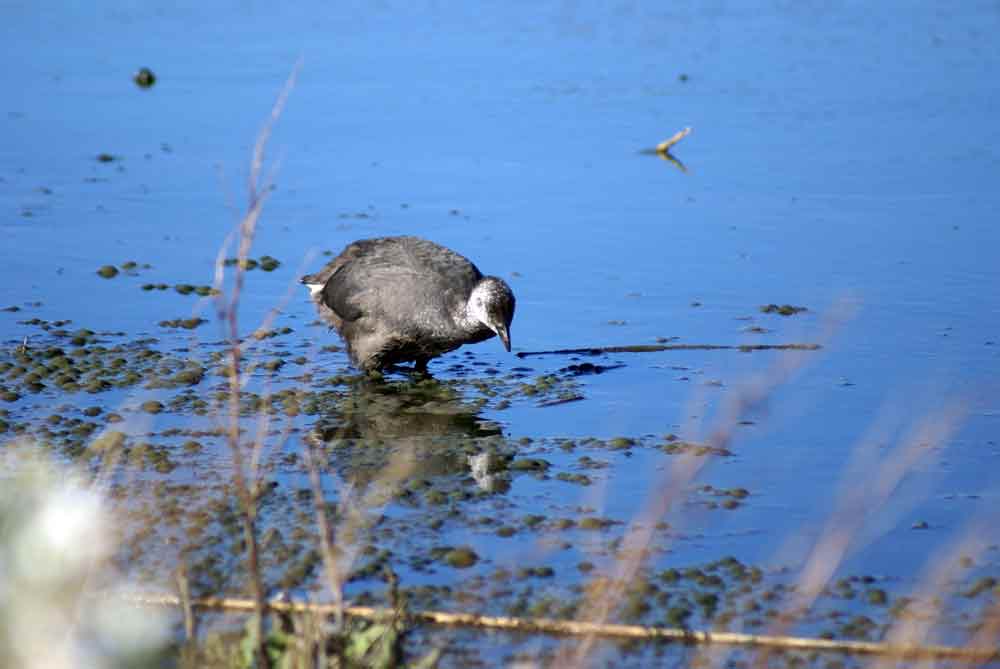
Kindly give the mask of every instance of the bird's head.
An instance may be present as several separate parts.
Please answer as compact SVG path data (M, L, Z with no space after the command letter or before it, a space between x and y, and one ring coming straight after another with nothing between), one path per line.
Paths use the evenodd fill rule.
M508 353L511 349L510 338L510 326L515 312L515 298L509 286L501 278L486 276L479 281L470 295L468 305L469 314L477 321L492 330L501 340Z

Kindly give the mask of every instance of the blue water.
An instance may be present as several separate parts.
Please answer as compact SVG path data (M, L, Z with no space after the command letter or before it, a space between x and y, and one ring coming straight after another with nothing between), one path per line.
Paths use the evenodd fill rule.
M188 316L193 301L171 294L149 297L136 286L148 281L209 283L218 246L240 216L252 142L285 79L301 58L298 80L267 149L275 181L254 248L284 261L279 272L251 274L243 320L251 324L292 291L283 316L292 324L313 319L295 278L356 237L406 233L426 236L466 254L486 272L508 277L519 301L512 333L515 351L654 342L659 337L714 344L822 341L826 348L769 398L768 410L735 431L734 457L709 466L699 478L717 487L744 486L753 494L738 513L687 515L703 539L676 547L679 561L732 553L767 560L788 536L814 534L836 504L842 472L885 403L901 408L903 426L958 400L967 414L944 448L910 473L886 510L873 509L872 538L848 566L911 575L971 519L994 513L998 505L1000 325L1000 190L999 7L985 2L946 7L927 3L619 3L449 4L427 3L297 3L288 7L250 1L221 3L16 4L0 7L5 60L0 127L0 306L42 301L32 314L140 334L164 317ZM723 400L776 360L777 353L698 352L608 355L627 367L582 380L586 400L557 407L522 406L490 414L512 437L673 434L696 440ZM617 460L604 483L604 513L627 520L653 492L669 460L647 453ZM548 373L568 364L566 358L511 359L494 340L475 347L476 359ZM95 268L129 259L154 265L142 280L100 280ZM641 153L687 125L694 131L673 150L688 171ZM771 302L807 306L810 311L787 319L757 311ZM151 67L159 81L141 91L129 79L141 65ZM20 337L17 315L1 315L0 339ZM518 478L510 496L530 500L533 483ZM121 158L107 165L94 160L101 151ZM563 504L584 493L567 484ZM930 533L909 530L920 519L932 525Z

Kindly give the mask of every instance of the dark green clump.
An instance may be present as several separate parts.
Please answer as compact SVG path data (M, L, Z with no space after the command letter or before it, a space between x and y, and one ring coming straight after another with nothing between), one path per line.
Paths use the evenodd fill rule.
M187 319L175 319L162 321L158 324L162 327L192 329L196 328L206 322L206 319L198 318L191 318Z
M171 381L178 385L196 385L201 382L204 376L204 369L199 366L184 369L175 374Z
M103 152L98 154L96 158L98 162L107 163L113 162L113 161L117 160L117 157L109 153Z
M789 304L779 305L771 303L773 304L763 305L759 308L762 313L769 314L776 313L783 316L789 316L808 311L807 307L795 306Z
M458 547L450 550L445 553L443 557L444 562L450 566L456 568L467 568L475 565L479 558L475 551L468 547Z
M157 414L163 411L164 405L160 402L156 400L150 400L145 402L140 405L140 409L145 412L153 414Z
M509 464L509 469L515 471L545 471L550 467L550 463L543 459L531 458L527 458L523 459L515 460Z
M973 598L984 592L991 590L997 585L997 580L992 577L983 577L977 581L966 591L961 594L968 598Z
M107 279L113 278L119 274L119 270L115 267L111 265L106 265L101 267L97 270L97 274L101 277Z
M576 473L560 472L556 477L558 480L570 483L574 483L586 486L591 484L592 480L587 475Z
M603 529L612 525L614 521L607 519L592 516L582 518L578 524L578 528L586 530L598 530Z
M882 606L886 605L888 601L888 596L885 590L878 588L868 589L866 596L868 602L873 605Z
M139 87L143 89L151 88L156 83L156 76L148 67L141 67L133 76L133 82Z
M193 293L196 289L196 287L190 284L178 284L174 286L175 291L182 295L187 295Z
M235 266L240 265L243 270L249 271L257 268L259 264L258 261L252 258L248 258L241 263L238 258L229 258L223 261L223 266Z
M276 259L268 255L264 255L259 260L259 266L262 271L270 272L278 268L281 263Z

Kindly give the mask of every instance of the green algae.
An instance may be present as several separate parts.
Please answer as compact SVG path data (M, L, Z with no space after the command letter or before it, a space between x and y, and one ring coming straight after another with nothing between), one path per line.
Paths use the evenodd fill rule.
M771 304L763 305L759 308L760 312L767 314L777 314L783 316L789 316L808 311L807 307L795 306L788 304L780 305L772 303Z
M556 479L564 482L587 486L591 485L593 481L590 477L584 474L576 473L561 472L556 475Z
M119 274L119 270L115 266L111 265L106 265L99 268L96 273L101 277L107 279L114 278Z
M508 464L508 468L512 471L531 471L544 472L552 465L548 461L538 458L525 458L514 460Z
M459 547L447 550L442 556L442 561L453 568L460 569L465 569L473 566L478 562L479 557L473 549L469 547Z
M132 506L144 493L156 500L142 513L131 516L141 527L128 529L132 548L126 564L150 564L162 559L157 551L176 545L190 557L191 582L208 594L239 588L247 575L239 563L242 529L224 478L199 465L225 452L221 433L194 436L194 430L175 428L127 438L120 446L93 446L96 424L77 419L86 409L58 406L56 401L37 420L51 425L52 439L66 444L65 452L84 458L93 452L118 450L127 454L122 465L144 471L120 498ZM380 577L380 566L393 562L432 572L449 563L448 549L427 563L420 547L447 532L470 531L508 539L512 548L543 538L565 548L596 529L582 540L593 544L602 569L621 547L618 523L599 516L600 510L558 508L522 517L516 509L538 511L535 506L523 506L516 496L479 491L464 466L467 457L486 451L486 442L448 432L442 438L426 437L426 447L413 456L422 465L444 450L453 464L420 472L413 484L414 496L397 500L398 508L417 510L404 520L388 514L377 517L349 579L360 587ZM480 384L391 382L374 393L349 376L335 378L319 372L294 389L240 394L250 438L253 420L266 411L291 407L307 427L323 421L338 440L317 444L324 471L335 471L362 491L398 446L399 436L414 439L413 423L404 423L394 431L373 430L365 418L396 419L426 408L425 416L454 410L454 394L489 391L501 398L513 388L510 379ZM613 617L657 625L676 620L693 628L709 625L719 629L763 626L789 603L789 593L761 570L728 557L713 564L683 566L672 583L651 575L629 587ZM143 385L159 380L178 384L162 395L163 407L190 419L199 401L214 412L229 396L211 372L214 364L207 352L153 351L146 345L121 347L103 333L86 335L81 357L40 348L25 352L16 379L3 382L18 390L31 377L45 383L72 369L84 385L95 379L117 383L129 372L139 374ZM315 549L316 534L309 490L272 488L262 499L262 559L272 585L289 588L307 587L322 578L322 561ZM478 590L473 576L451 588L423 588L419 596L455 604L496 593L495 609L518 605L522 610L572 616L583 585L573 581L594 572L594 562L584 561L574 570L554 570L547 565L513 568L506 591L484 581ZM496 471L542 472L535 460L554 468L586 471L613 468L621 453L607 453L608 463L583 454L574 462L568 451L615 451L615 440L529 438L512 442L499 437L489 444L498 451ZM861 611L878 626L894 607L869 601L871 588L862 579L846 582L854 598L832 600L876 609ZM695 493L723 504L751 499L747 488L709 488ZM289 360L265 338L252 357L264 371L269 360ZM210 478L194 487L167 486L152 493L158 484L193 471ZM843 615L830 631L834 635L866 629ZM620 437L631 442L626 450L660 447L654 437ZM494 517L483 518L483 499L510 504ZM273 463L297 474L304 472L301 458L282 459ZM573 483L574 473L562 471L554 479ZM525 484L544 488L545 478L530 477ZM216 497L225 514L206 501L188 499ZM110 423L117 414L107 412L99 422ZM151 565L147 577L162 578ZM276 379L288 368L274 369ZM974 578L962 592L975 588ZM530 458L518 455L529 448Z
M281 265L280 261L268 255L260 256L259 265L261 270L267 272L275 271Z
M155 400L150 400L142 403L139 407L144 412L152 414L156 414L160 413L164 410L164 406L162 402Z
M177 329L194 329L207 322L209 322L205 319L197 317L194 318L178 319L159 321L158 326Z
M149 89L155 84L157 79L155 74L148 67L141 67L133 76L133 81L140 89Z
M603 530L608 528L617 523L610 519L602 518L594 516L588 516L580 519L577 525L581 530Z
M635 446L636 442L634 439L625 437L615 437L607 442L608 446L614 450L622 450L631 448Z

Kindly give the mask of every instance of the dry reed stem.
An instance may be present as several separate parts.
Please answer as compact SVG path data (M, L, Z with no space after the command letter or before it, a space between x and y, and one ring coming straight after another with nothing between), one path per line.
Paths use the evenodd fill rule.
M615 572L609 580L609 588L601 588L599 594L589 596L582 607L580 617L599 625L604 623L622 600L629 584L633 581L642 565L651 543L655 525L684 494L691 482L710 461L710 457L687 453L677 456L667 473L652 489L664 492L650 497L646 506L626 533L620 553L623 557L615 565ZM728 398L705 443L712 448L724 448L730 444L740 419L749 411L762 407L770 395L804 365L809 360L805 350L794 349L784 354L765 372L744 385ZM592 635L573 647L561 646L552 666L583 666L597 638ZM828 340L843 317L842 308L834 310L832 321L825 323L823 341Z
M185 635L185 641L190 642L193 640L195 633L195 621L190 590L190 583L187 571L186 561L182 558L176 573L179 603L183 615Z
M990 660L1000 657L1000 649L993 647L972 648L938 645L906 646L875 642L834 640L814 638L699 631L673 628L597 623L546 618L524 618L482 615L426 610L406 613L410 620L436 625L501 630L521 633L578 637L599 636L605 638L678 641L688 644L718 644L751 647L770 647L791 650L811 650L909 658L935 657L974 660ZM338 604L320 604L282 600L267 601L268 610L290 613L311 613L315 615L334 615ZM238 612L254 612L256 604L252 600L236 598L200 598L192 601L192 605L199 608ZM376 621L398 620L398 611L388 608L348 605L343 607L344 615ZM122 595L123 600L139 605L160 606L179 606L179 597L172 595Z
M873 457L864 457L873 454L878 447L876 443L862 441L859 445L857 466L849 467L842 483L843 492L839 506L828 519L802 570L795 591L796 601L788 607L790 614L778 617L769 629L769 633L780 635L797 619L808 610L830 582L868 520L880 509L884 508L907 474L938 445L944 442L953 430L964 412L959 404L951 404L937 414L923 419L881 463L872 462ZM756 666L767 666L768 656L767 651L756 661ZM866 476L864 472L874 472Z
M334 548L336 537L328 519L326 508L326 504L319 472L314 456L312 443L303 443L303 451L313 496L314 512L320 533L320 545L325 574L331 594L334 599L334 613L336 630L342 629L343 617L343 584L346 578L340 569Z
M980 647L996 647L1000 646L1000 599L995 599L985 612L983 616L984 623L974 636L968 645L973 648Z
M919 580L920 586L912 595L917 601L928 601L945 593L948 583L960 569L960 558L965 557L977 558L989 548L986 538L990 536L990 527L980 519L967 528L962 539L953 543L949 548L936 558L928 561L925 572ZM907 616L890 630L886 642L893 644L924 644L943 612L943 606L934 607L934 614L921 619L914 616ZM987 626L987 634L977 636L970 645L974 647L991 645L996 647L996 633L990 634Z
M256 663L263 669L269 669L270 662L266 649L263 617L266 608L264 586L260 567L256 525L258 510L256 500L259 458L263 440L255 440L249 474L245 472L239 424L240 413L239 409L242 369L241 364L242 350L238 318L239 306L245 281L246 263L267 194L271 189L273 174L262 182L261 173L265 146L293 88L301 65L301 59L293 69L257 137L252 154L248 185L249 201L247 209L238 226L238 259L234 272L233 284L228 301L221 289L224 272L224 255L233 237L229 235L218 253L216 265L216 283L220 291L216 299L217 317L223 325L230 350L229 397L229 423L227 438L232 461L234 486L240 503L248 573L255 606L251 634L256 641Z
M313 497L314 513L319 531L320 548L324 566L324 573L334 601L334 616L337 629L341 628L343 616L343 587L357 554L358 532L370 524L370 515L377 509L384 508L392 496L388 491L396 490L404 479L413 471L415 460L403 447L395 451L387 464L379 472L378 476L368 484L368 491L360 496L354 495L352 485L344 486L340 493L340 499L337 505L342 520L336 527L332 526L328 517L315 445L307 438L303 443L303 453Z

